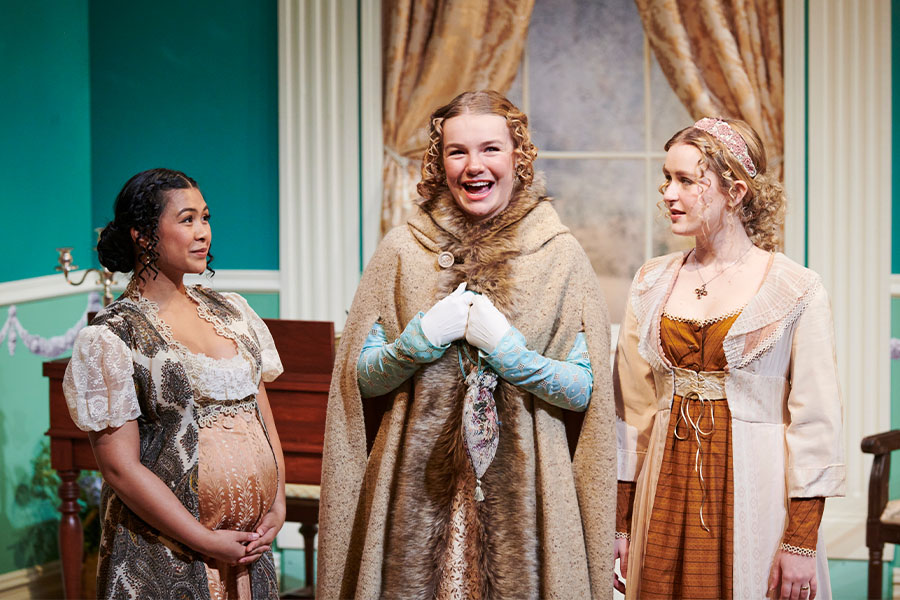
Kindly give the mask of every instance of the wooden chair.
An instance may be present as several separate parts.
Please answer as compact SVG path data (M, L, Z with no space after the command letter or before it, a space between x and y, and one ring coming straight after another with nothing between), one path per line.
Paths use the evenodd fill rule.
M874 455L869 484L867 521L866 526L866 544L869 550L868 585L868 599L882 599L882 591L883 547L885 543L900 544L900 500L888 500L891 452L900 449L900 430L893 430L865 437L861 443L861 451Z

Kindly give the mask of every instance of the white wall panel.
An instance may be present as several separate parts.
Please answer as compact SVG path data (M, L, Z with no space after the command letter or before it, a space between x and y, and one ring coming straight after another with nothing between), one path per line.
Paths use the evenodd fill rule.
M282 278L280 313L283 318L331 320L341 329L357 285L360 268L360 168L358 17L356 2L335 2L327 0L279 0L280 250L280 270Z
M833 305L840 380L843 387L845 450L848 472L846 498L828 500L825 516L826 537L830 558L865 558L864 529L870 459L860 451L860 438L890 428L890 361L889 357L891 226L891 63L890 0L809 0L808 49L808 265L822 275Z

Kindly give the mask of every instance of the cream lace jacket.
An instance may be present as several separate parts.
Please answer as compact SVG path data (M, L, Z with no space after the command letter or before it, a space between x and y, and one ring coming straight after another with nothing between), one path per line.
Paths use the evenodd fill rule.
M761 287L737 319L723 342L727 365L725 391L732 417L734 488L734 598L760 598L765 595L768 572L786 524L786 510L789 497L843 496L845 473L841 436L842 410L835 355L833 325L829 300L818 275L777 253ZM638 581L646 534L665 441L676 376L660 347L660 316L686 254L679 252L650 260L636 273L620 331L614 369L618 448L618 480L637 481L628 578ZM829 598L826 558L820 532L818 548L819 598Z

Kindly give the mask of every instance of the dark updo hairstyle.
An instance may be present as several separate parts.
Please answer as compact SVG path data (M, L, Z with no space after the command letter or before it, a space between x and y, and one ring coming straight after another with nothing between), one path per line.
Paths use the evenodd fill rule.
M168 199L168 192L172 190L198 188L196 181L182 172L170 169L158 168L140 172L129 179L118 194L114 206L114 219L101 231L97 247L101 265L113 272L134 272L134 276L143 281L148 272L154 280L159 272L155 265L160 254L155 250L160 238L157 234L159 219ZM131 229L138 231L137 244L132 238ZM207 256L207 265L214 258L210 252Z

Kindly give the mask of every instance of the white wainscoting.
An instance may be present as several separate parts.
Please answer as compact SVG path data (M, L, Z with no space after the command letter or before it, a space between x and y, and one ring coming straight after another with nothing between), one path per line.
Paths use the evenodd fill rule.
M101 287L95 284L97 277L91 273L83 285L75 286L66 283L61 273L0 283L0 306L11 305L69 295L80 294L94 291L102 293ZM276 270L249 270L217 269L214 277L196 276L189 276L184 280L189 283L201 283L216 290L255 293L278 293L281 289L280 273ZM113 288L116 293L123 290L129 275L116 274L117 284ZM72 276L75 281L80 280L82 276L80 271L75 271Z

